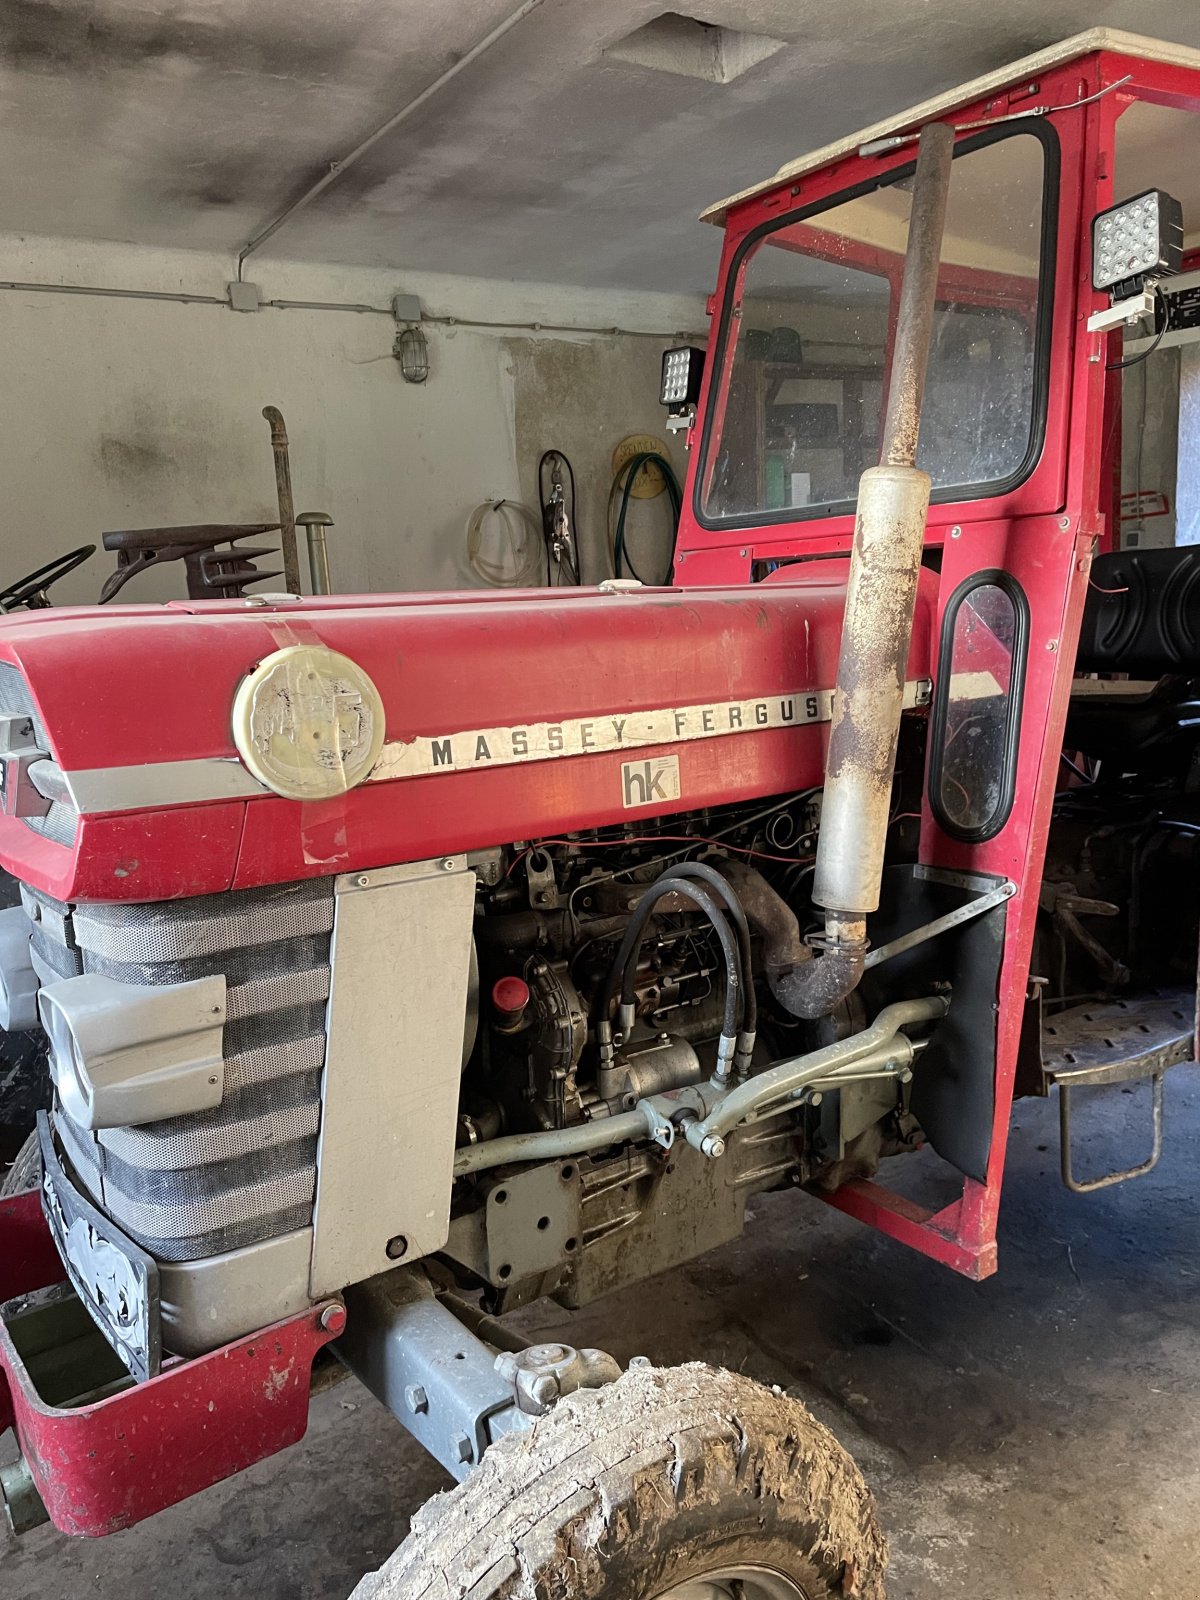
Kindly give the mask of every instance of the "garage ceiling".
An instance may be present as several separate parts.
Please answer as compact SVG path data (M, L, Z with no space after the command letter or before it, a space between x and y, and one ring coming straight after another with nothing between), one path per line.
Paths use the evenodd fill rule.
M286 258L582 285L688 291L710 286L718 236L694 220L705 204L762 177L793 156L1074 32L1100 25L1147 31L1144 0L1009 0L1002 8L967 0L844 0L832 5L778 0L542 0L542 4L399 126L271 241L268 250ZM376 127L411 100L516 9L514 0L159 0L6 0L0 11L0 208L6 231L235 251ZM1200 10L1189 6L1161 14L1172 39L1200 46Z

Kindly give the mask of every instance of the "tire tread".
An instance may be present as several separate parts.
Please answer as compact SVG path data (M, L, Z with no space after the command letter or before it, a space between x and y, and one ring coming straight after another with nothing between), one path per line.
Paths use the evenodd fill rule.
M672 1527L683 1515L721 1528L739 1523L806 1552L803 1579L813 1590L812 1600L882 1600L886 1547L869 1493L856 1467L834 1438L799 1402L734 1373L697 1364L668 1369L639 1368L604 1389L569 1397L526 1433L508 1435L491 1448L467 1482L432 1500L414 1516L409 1537L379 1571L365 1576L351 1600L642 1600L628 1576L643 1551L656 1560L674 1551Z

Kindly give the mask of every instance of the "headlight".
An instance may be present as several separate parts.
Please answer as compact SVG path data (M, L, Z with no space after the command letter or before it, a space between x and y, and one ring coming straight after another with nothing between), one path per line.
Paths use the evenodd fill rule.
M95 1129L138 1125L216 1107L222 1100L224 1083L223 1028L226 1012L226 980L220 975L162 987L124 984L97 973L87 973L44 986L38 997L40 1016L50 1044L50 1069L63 1111L81 1128Z

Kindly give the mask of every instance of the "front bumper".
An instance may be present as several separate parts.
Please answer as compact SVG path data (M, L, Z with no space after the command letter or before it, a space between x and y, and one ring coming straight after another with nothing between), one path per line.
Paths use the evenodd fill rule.
M318 1351L345 1328L345 1310L339 1300L330 1300L195 1359L166 1358L160 1375L137 1384L122 1370L69 1283L42 1210L41 1197L36 1191L0 1200L0 1432L14 1426L30 1474L53 1524L64 1533L95 1537L119 1531L299 1441L307 1427L312 1364Z

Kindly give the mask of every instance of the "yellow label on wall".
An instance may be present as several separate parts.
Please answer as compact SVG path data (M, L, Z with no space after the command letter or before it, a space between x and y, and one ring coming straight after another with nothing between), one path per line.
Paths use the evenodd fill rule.
M636 455L648 452L656 453L669 460L668 447L663 440L654 435L631 435L620 442L613 452L612 461L614 476ZM632 498L647 499L656 497L665 490L665 480L660 469L652 463L646 463L638 472L631 490Z

